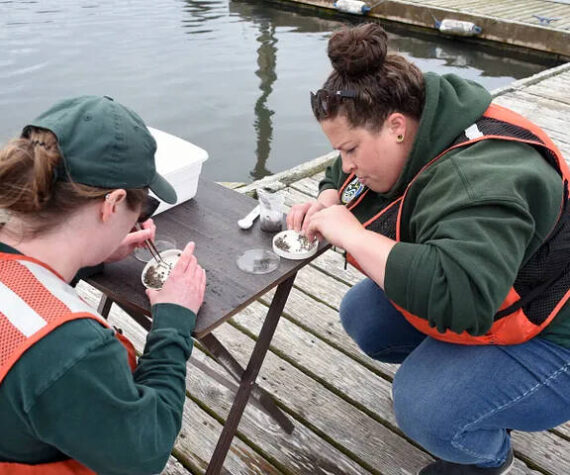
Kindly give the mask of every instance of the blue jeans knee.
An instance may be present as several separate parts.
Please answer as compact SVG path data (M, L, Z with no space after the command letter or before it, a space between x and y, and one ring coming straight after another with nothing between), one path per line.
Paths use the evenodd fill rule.
M340 319L347 333L368 356L385 362L399 363L426 337L408 323L403 316L394 306L386 296L383 290L373 281L367 278L352 287L345 295L340 306Z

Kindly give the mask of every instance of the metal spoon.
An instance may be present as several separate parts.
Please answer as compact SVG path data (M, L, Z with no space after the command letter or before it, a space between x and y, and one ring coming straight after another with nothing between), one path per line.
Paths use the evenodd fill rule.
M248 213L245 217L237 221L238 225L241 229L246 230L250 228L255 220L260 214L260 207L258 204L253 210Z

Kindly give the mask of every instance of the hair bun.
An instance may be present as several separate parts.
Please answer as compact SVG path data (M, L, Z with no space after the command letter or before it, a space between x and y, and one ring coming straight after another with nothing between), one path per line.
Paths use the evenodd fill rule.
M334 33L331 37L328 44L328 55L332 65L336 72L343 76L355 77L372 73L377 72L382 66L386 57L388 37L385 31L379 24L373 23L368 23L352 28L344 28Z

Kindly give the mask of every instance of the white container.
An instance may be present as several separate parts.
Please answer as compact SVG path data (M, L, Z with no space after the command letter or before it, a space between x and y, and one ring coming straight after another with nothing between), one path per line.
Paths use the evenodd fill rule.
M155 156L157 170L175 189L178 199L176 204L168 204L162 201L154 215L162 212L176 205L186 201L194 197L197 191L198 181L203 163L208 157L208 153L203 149L193 144L178 137L156 129L147 127L157 142L157 150Z

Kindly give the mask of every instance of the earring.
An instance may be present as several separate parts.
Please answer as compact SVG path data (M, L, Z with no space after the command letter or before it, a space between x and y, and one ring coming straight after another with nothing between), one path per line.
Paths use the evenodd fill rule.
M402 143L404 139L404 135L403 134L399 134L397 137L397 143Z
M111 200L111 196L110 194L106 194L105 196L105 200L107 201Z

